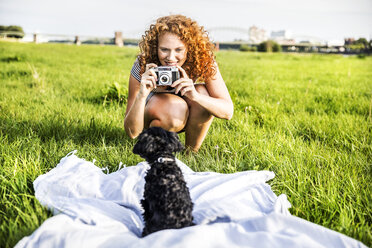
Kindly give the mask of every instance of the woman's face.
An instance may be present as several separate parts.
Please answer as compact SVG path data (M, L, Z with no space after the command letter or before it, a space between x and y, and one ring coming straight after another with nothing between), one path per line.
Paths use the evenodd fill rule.
M186 46L182 40L175 34L170 33L166 32L159 37L158 44L158 57L161 64L161 65L166 66L175 66L177 65L182 66L186 60L187 56L187 51Z

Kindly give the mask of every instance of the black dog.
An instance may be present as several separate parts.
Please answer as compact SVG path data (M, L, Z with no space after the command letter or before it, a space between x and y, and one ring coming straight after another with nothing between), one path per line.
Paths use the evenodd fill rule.
M143 216L145 222L145 226L142 233L143 237L154 232L165 229L174 229L181 228L193 225L193 219L192 214L193 204L191 200L189 191L181 171L176 162L173 153L181 151L185 148L180 142L176 133L166 131L159 127L151 127L140 134L137 142L133 149L134 153L139 155L147 161L151 166L145 177L144 199L141 202L144 212Z

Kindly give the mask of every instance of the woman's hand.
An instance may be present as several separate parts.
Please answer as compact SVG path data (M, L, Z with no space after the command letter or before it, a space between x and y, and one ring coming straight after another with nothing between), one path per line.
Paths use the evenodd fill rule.
M196 100L197 97L199 93L195 89L193 80L189 78L186 72L181 66L177 65L177 67L179 70L181 75L180 79L176 80L171 86L175 88L175 94L181 93L180 94L183 96L185 96L191 100Z
M153 63L149 63L151 64L146 64L146 70L142 75L140 85L140 89L139 94L141 94L147 97L149 94L156 86L157 77L155 71L151 68L157 67L157 65Z

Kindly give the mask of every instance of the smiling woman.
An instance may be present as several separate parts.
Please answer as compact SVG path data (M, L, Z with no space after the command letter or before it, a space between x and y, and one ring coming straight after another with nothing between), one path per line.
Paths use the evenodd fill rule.
M180 39L177 35L168 32L163 34L159 37L158 53L158 57L160 64L170 66L176 66L179 64L184 64L186 60L187 53L185 45Z
M169 131L178 132L185 131L186 147L193 151L198 151L206 135L214 117L225 119L231 119L233 114L233 104L226 86L214 57L213 51L214 47L203 28L191 19L181 15L173 15L160 18L146 31L140 44L140 53L132 68L129 84L128 101L124 123L126 133L132 138L137 137L145 127L159 126ZM180 78L171 84L172 91L167 91L167 87L157 85L157 75L154 68L159 66L172 66L177 67L180 73Z

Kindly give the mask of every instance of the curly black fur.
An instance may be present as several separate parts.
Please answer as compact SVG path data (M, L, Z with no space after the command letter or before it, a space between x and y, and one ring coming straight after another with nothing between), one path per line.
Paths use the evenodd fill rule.
M190 194L181 171L176 162L173 153L181 151L184 149L176 133L166 131L158 127L151 127L141 133L136 144L133 149L134 153L139 155L144 158L150 164L150 168L147 172L145 179L144 198L141 202L144 212L143 216L146 223L141 236L144 236L157 231L165 229L172 229L181 228L193 225L193 219L192 214L193 204L191 200ZM169 161L158 162L159 157Z

